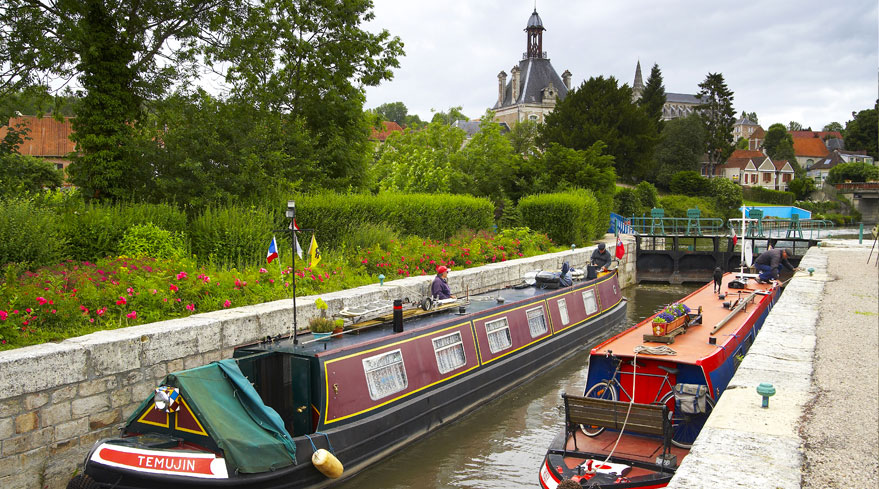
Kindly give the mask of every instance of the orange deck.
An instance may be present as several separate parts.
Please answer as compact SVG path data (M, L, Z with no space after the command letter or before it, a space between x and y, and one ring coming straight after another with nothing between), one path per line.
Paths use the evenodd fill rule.
M638 357L646 357L667 360L685 364L696 364L717 351L717 346L709 344L710 336L716 337L717 345L724 346L733 340L732 334L737 333L745 325L762 302L772 300L772 295L756 295L744 310L739 311L719 330L714 335L710 334L716 325L730 314L730 310L723 307L723 302L736 300L741 292L742 300L755 291L772 291L773 286L769 284L758 284L755 279L749 279L746 289L732 289L728 287L729 282L735 278L735 274L728 273L723 276L721 292L728 294L722 301L713 290L713 281L679 301L685 304L694 312L701 306L703 316L702 325L690 327L686 333L676 336L673 344L667 345L678 353L673 356L659 356L640 353ZM652 335L651 316L636 326L625 331L594 348L592 354L604 354L611 349L615 355L631 356L636 346L662 347L663 343L644 342L643 335Z

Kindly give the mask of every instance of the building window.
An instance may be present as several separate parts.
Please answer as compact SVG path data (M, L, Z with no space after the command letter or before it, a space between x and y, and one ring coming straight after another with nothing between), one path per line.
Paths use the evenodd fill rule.
M61 163L55 163L55 168L58 170L63 170L63 164Z
M534 122L538 121L538 116L534 114L530 114L528 118L529 120Z
M582 296L587 316L594 314L598 310L597 303L595 297L594 289L590 289L583 292Z
M539 337L548 331L543 309L542 307L538 307L526 311L526 315L528 319L530 333L533 338Z
M785 173L784 175L783 173L782 180L784 182L788 182L791 180L791 176L789 173Z
M557 303L559 310L562 325L567 325L569 322L569 318L565 298L560 298Z
M408 382L403 361L401 350L397 349L393 351L384 353L367 358L362 360L367 380L369 393L372 400L377 400L401 391L407 388Z
M510 348L512 345L511 336L508 324L507 317L485 323L485 327L491 352L494 353Z
M465 365L466 359L461 333L457 332L448 335L432 339L438 367L441 374L444 374Z
M772 174L768 172L764 172L763 177L763 181L764 183L768 183L772 181Z

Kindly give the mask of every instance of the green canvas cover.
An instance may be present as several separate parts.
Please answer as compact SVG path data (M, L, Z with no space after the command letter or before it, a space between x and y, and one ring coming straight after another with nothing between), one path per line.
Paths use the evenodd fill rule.
M229 359L203 366L170 374L164 379L163 384L178 388L181 395L216 444L223 450L230 472L258 473L289 466L295 462L295 446L280 417L274 409L266 406L233 360ZM154 401L151 395L127 420L128 425L136 421L138 417Z

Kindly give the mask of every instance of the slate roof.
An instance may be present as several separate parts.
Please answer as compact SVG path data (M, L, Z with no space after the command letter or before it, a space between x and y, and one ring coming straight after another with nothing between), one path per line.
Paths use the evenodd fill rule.
M519 96L516 100L512 100L512 75L505 88L503 103L494 105L493 110L517 104L528 103L541 103L543 98L542 90L552 82L559 101L564 99L568 91L563 81L551 64L549 58L527 58L520 61L518 65L520 71Z
M825 141L825 145L829 151L838 150L844 150L844 140L836 138L832 138Z
M480 131L481 121L477 120L468 121L466 120L457 120L451 124L451 126L464 130L467 134L468 139ZM502 135L510 131L509 126L504 122L496 122L500 127Z
M695 105L701 104L701 100L693 94L688 94L666 92L666 102L678 103L697 104Z
M742 117L737 120L734 124L734 125L753 126L758 126L758 124L754 122L749 119Z
M824 158L812 164L810 167L806 168L807 171L811 171L828 170L832 168L843 161L840 157L839 159L837 154L837 158Z
M830 153L822 140L818 138L794 138L793 141L794 154L797 156L810 157L825 157Z
M530 28L535 27L545 30L542 21L535 8L529 19L527 24L526 29Z

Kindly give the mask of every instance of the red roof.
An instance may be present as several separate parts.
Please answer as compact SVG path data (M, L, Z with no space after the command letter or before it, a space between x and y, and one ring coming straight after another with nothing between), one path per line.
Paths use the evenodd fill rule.
M42 157L61 157L75 151L75 143L69 139L72 132L71 118L67 117L62 121L57 121L51 115L40 118L33 116L21 116L10 118L8 127L13 127L19 124L24 124L29 130L26 137L31 138L24 140L18 148L19 154ZM7 128L3 126L0 130L0 140L7 135Z
M726 161L723 165L719 165L718 168L723 169L729 169L734 168L742 170L746 168L747 164L751 161L751 158L743 157L745 158L731 158Z
M821 157L826 157L829 153L823 140L818 138L794 138L793 141L794 153L796 156Z
M750 139L765 139L765 134L766 134L763 128L758 126L758 128L754 130L749 138Z
M765 158L764 152L757 150L746 150L738 149L733 151L729 158L730 160L733 159L744 158L748 159L753 158Z
M372 127L371 131L370 140L377 140L383 142L393 133L398 132L403 132L403 128L397 123L392 121L382 121L384 130L379 131Z
M829 136L833 138L842 139L842 135L837 131L790 131L790 133L794 139L809 138L817 138L821 140L825 140L825 136Z
M772 162L774 165L776 169L776 171L782 171L784 167L784 166L788 164L788 160L777 160Z

